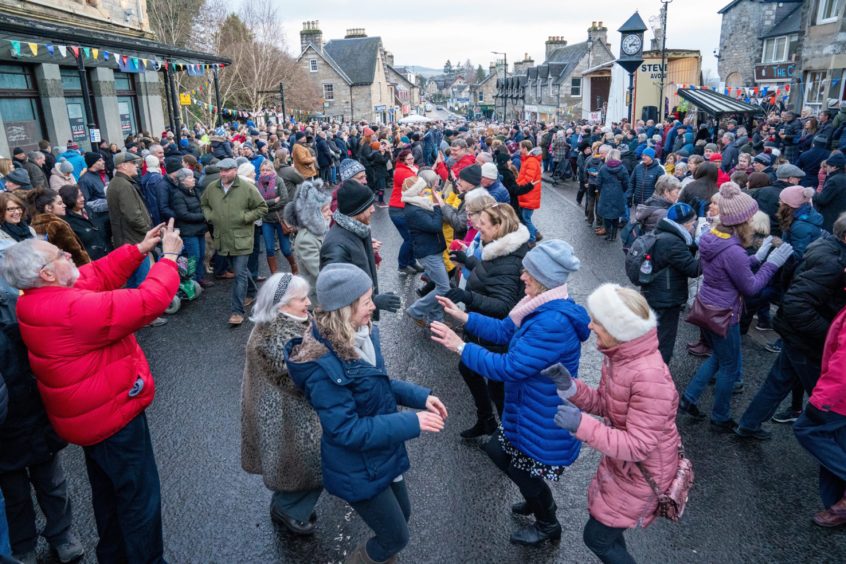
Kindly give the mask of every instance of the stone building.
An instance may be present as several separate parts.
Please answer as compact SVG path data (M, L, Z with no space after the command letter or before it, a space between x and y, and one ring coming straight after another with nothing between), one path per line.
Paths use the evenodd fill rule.
M155 41L148 22L146 0L4 0L0 9L0 30L4 38L0 53L0 154L8 156L12 148L35 149L42 138L62 147L71 139L88 149L91 128L102 138L123 145L122 141L128 134L146 130L158 136L165 126L160 80L163 75L163 62L167 61L172 72L174 65L229 63L225 59L175 48ZM88 113L83 95L83 76L89 95Z
M791 91L791 100L796 102L798 107L809 107L814 110L842 107L846 104L846 90L843 85L846 80L846 18L843 13L846 8L846 0L806 0L802 9L802 28L801 56L799 60L801 72L794 80L794 85L799 86Z
M471 108L473 114L488 119L492 118L496 109L495 105L497 88L497 78L504 76L505 65L501 60L496 63L490 62L488 73L482 80L470 86Z
M364 120L385 123L391 123L408 114L413 105L419 105L419 88L393 68L393 55L385 50L380 37L368 37L363 28L348 29L344 39L334 39L324 44L318 21L303 22L303 28L300 33L302 50L298 59L310 80L316 85L322 96L324 116L341 120Z
M778 82L788 82L792 79L800 43L799 22L799 9L803 0L785 0L781 2L762 0L733 0L718 11L722 16L718 58L718 71L720 79L728 87L776 86Z
M550 122L575 119L581 119L583 111L582 72L615 59L607 40L607 28L601 22L592 22L586 41L571 45L561 36L550 36L545 43L545 61L536 67L528 56L514 65L514 77L506 79L497 92L499 98L505 98L506 115L509 119L516 118ZM607 101L609 81L604 81L604 88L598 81L593 91L601 106Z

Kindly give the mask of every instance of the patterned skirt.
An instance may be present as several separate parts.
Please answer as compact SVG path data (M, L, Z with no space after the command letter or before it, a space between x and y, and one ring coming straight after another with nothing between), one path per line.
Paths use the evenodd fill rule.
M511 465L530 474L531 476L557 482L565 470L567 466L559 465L551 465L543 463L532 458L513 446L505 436L501 424L497 430L499 442L503 449L511 458Z

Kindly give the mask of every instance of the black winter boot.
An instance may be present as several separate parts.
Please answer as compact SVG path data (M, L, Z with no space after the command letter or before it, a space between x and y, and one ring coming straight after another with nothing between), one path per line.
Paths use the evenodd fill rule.
M532 510L528 502L524 500L513 504L511 507L512 514L527 516L532 514Z
M536 546L547 540L555 541L560 540L562 529L556 517L557 507L552 496L551 491L547 488L543 494L538 498L530 500L529 506L533 508L533 512L536 518L536 522L513 533L510 539L510 543L528 546Z
M492 416L486 418L477 420L476 424L472 427L461 432L460 436L465 439L470 439L492 434L497 428L497 420Z

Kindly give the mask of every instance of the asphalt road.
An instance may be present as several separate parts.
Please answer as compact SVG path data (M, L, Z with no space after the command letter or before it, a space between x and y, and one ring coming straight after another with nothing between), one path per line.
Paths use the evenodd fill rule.
M197 302L188 304L162 328L141 330L138 335L157 380L157 396L148 414L161 478L166 557L171 563L292 562L340 562L368 533L365 525L344 502L325 494L318 504L318 532L309 539L295 538L269 520L270 493L258 478L240 470L240 385L249 323L235 330L227 326L230 282L212 288ZM462 442L457 434L474 423L473 403L458 373L456 357L428 341L423 331L401 315L385 314L381 322L384 353L392 376L432 387L451 412L445 430L407 443L413 468L406 474L412 502L411 542L399 559L404 562L595 562L582 541L582 529L588 518L586 492L600 455L588 447L553 488L564 530L560 543L533 549L509 545L509 533L525 522L510 515L509 505L520 498L517 490L474 443ZM742 443L731 437L713 434L705 423L680 419L680 429L696 471L696 481L685 517L677 526L661 519L648 529L631 531L626 535L631 552L639 562L846 562L846 531L819 530L809 519L819 507L816 465L796 441L789 425L771 425L774 440L764 443ZM620 243L606 243L591 233L574 201L575 186L546 187L536 223L547 238L563 238L573 244L584 265L571 279L570 292L580 304L600 282L625 282ZM93 562L97 536L81 449L69 446L63 454L75 515L75 526L88 552L84 562ZM395 271L399 239L385 208L374 216L373 232L384 243L379 285L411 299L417 282ZM744 337L745 392L733 399L735 417L745 408L775 358L758 345L771 335ZM692 327L682 323L671 371L681 391L701 361L684 353L684 343L695 338ZM598 382L600 358L592 338L583 348L580 376L593 385ZM46 543L41 541L40 556L48 558ZM710 406L710 392L706 392L702 405Z

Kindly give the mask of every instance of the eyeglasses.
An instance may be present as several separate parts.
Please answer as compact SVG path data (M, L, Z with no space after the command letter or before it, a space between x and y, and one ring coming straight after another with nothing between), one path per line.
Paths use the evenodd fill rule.
M39 272L54 262L63 258L69 259L73 256L69 253L61 250L60 249L58 253L54 258L49 261L42 264L40 268L39 267Z
M8 213L22 212L23 208L15 206L14 207L10 206L11 207L7 207L5 211Z

